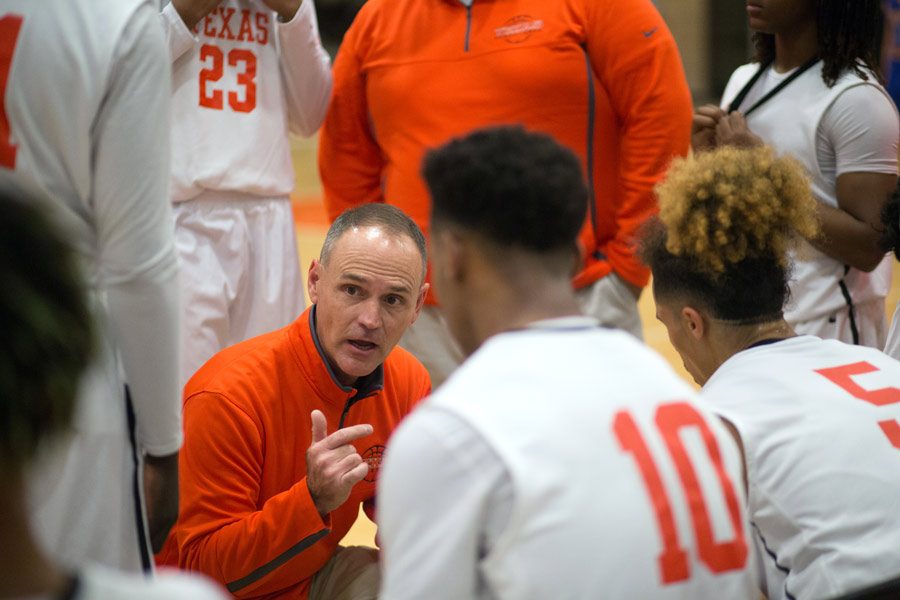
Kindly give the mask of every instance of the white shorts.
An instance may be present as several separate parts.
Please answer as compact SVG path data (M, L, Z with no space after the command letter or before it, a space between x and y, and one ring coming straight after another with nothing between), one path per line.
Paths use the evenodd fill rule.
M32 530L44 551L58 563L73 571L93 562L128 571L150 570L152 566L147 534L140 463L130 433L125 388L108 342L83 379L70 434L43 448L28 472L27 497Z
M577 291L576 296L582 310L586 315L594 317L604 326L625 331L642 340L642 326L638 309L637 299L622 279L616 273L612 273Z
M182 311L182 357L181 386L210 358L221 349L252 337L286 326L298 317L306 306L290 198L263 199L229 194L208 193L192 200L174 205L175 233L179 262Z
M436 389L460 365L464 358L461 350L449 331L441 310L438 306L430 305L424 305L415 323L405 331L400 341L400 345L414 355L428 369L431 380L432 389Z
M866 346L880 349L884 348L887 334L887 321L885 309L885 302L883 298L876 299L854 305L852 309L848 306L843 307L831 314L812 320L790 323L797 334L804 335L812 335L825 339L836 339L846 343Z
M895 359L900 360L900 318L897 317L900 315L900 301L898 301L891 321L890 328L884 348L884 353Z

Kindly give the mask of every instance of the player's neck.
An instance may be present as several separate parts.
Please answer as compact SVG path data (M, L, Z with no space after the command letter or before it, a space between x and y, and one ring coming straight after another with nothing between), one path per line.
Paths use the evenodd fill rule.
M782 319L751 325L728 326L722 337L722 352L726 359L735 354L751 347L761 342L784 339L797 336L795 332L787 322Z
M474 320L476 333L482 342L496 334L508 331L522 329L535 322L540 321L582 314L568 281L548 282L543 285L538 283L524 291L521 287L499 284L490 286L490 290L485 289L486 295L479 297L490 298L490 305L477 308L478 314Z
M795 29L789 32L775 34L775 53L774 70L780 73L784 73L803 65L817 55L818 49L817 27L814 20L810 20L800 25Z
M30 532L28 516L23 498L25 490L19 475L10 476L7 470L0 469L5 481L0 499L0 546L6 549L0 559L0 598L7 598L37 596L57 596L62 594L69 581L65 574L49 561L38 547Z

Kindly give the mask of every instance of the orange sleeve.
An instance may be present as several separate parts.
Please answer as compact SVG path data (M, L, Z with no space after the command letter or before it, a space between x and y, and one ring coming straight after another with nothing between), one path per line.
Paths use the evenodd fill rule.
M614 200L618 232L605 250L619 275L631 283L640 286L646 285L650 274L636 256L636 234L643 223L658 211L653 188L664 175L673 157L686 155L689 147L692 112L692 100L677 47L667 26L650 0L584 0L585 32L588 52L596 75L606 89L620 125L620 193Z
M323 126L320 132L318 158L319 170L324 192L324 203L329 217L332 221L346 209L363 204L383 201L381 180L384 163L382 153L371 132L367 104L365 79L356 42L360 27L356 21L345 36L335 61L333 74L334 80L332 96Z
M179 567L203 572L222 584L238 598L257 596L278 591L297 584L310 577L326 563L332 550L320 541L329 534L330 523L323 522L310 496L305 478L286 491L272 497L258 510L257 505L263 460L263 442L258 425L253 418L226 398L214 393L200 393L188 399L184 410L185 444L180 453L181 516L174 532L179 550Z

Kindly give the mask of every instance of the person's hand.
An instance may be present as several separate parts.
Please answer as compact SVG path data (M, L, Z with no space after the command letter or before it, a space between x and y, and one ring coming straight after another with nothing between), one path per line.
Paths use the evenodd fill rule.
M172 0L172 4L178 14L189 29L193 29L199 21L205 17L211 12L220 4L222 0Z
M724 110L715 105L708 104L698 108L694 115L692 120L691 143L694 152L699 152L713 149L717 146L716 137L716 128L721 118L727 116Z
M312 429L312 443L306 453L307 471L307 485L311 496L320 515L324 520L330 512L340 506L348 499L352 487L368 474L368 465L357 452L351 442L369 435L375 430L368 424L360 424L338 430L327 436L327 422L322 412L314 409L311 413Z
M157 553L161 550L171 528L177 521L179 506L178 465L178 452L163 457L145 456L143 478L148 523L152 552Z
M716 128L716 138L717 144L721 146L728 145L743 148L749 148L764 145L763 140L752 132L749 128L743 115L739 112L735 111L719 119Z
M302 0L263 0L263 3L269 8L278 14L282 22L288 22L293 18L302 3Z

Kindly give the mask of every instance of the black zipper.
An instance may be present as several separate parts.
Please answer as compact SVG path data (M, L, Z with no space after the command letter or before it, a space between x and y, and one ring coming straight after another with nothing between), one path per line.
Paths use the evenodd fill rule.
M469 42L471 30L471 3L466 6L466 20L467 18L466 27L465 40L464 49L465 53L469 51Z

